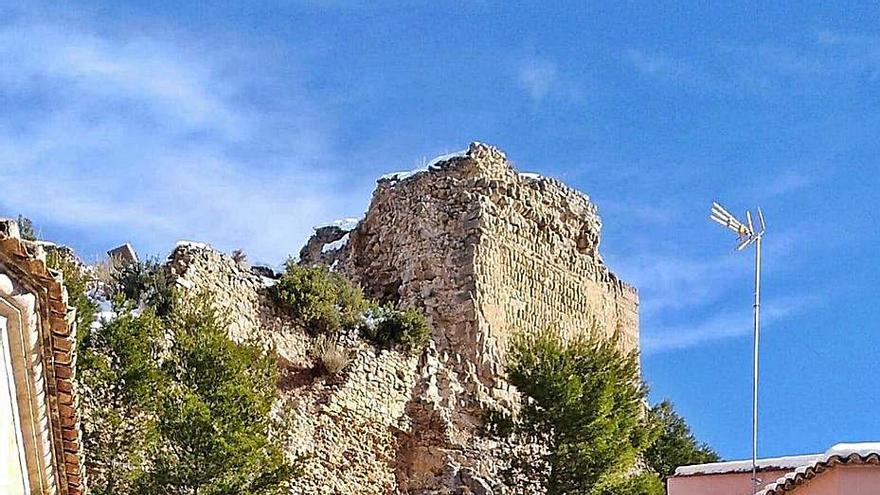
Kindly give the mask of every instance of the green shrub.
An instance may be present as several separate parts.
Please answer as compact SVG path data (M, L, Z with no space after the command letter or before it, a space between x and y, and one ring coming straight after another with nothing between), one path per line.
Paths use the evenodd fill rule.
M365 323L362 328L362 336L378 347L388 349L399 347L409 351L422 349L429 342L431 331L430 326L425 316L414 309L396 310L389 307L378 307L368 311Z
M22 239L30 241L34 241L38 240L38 234L37 234L32 221L27 217L25 217L19 214L17 218L17 222L19 229L20 235Z
M342 329L356 328L361 321L362 314L366 308L366 303L360 289L339 273L331 272L325 267L301 267L291 260L286 265L286 270L277 284L271 287L270 294L280 308L300 323L307 329L316 334L337 332Z
M306 267L297 265L293 260L289 260L284 273L279 281L269 289L270 295L280 309L285 312L313 334L332 334L339 331L360 328L361 335L376 346L385 349L399 348L409 351L421 349L428 343L431 331L427 319L415 309L396 310L389 306L380 306L373 301L365 299L360 289L340 273L333 272L324 266Z

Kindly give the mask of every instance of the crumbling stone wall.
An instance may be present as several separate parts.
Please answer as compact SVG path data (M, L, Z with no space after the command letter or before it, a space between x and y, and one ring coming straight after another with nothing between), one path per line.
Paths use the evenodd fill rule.
M330 264L359 282L369 296L425 311L433 327L433 343L420 367L420 377L408 409L413 429L400 435L401 448L398 453L398 477L403 489L416 490L448 486L451 479L461 481L463 470L477 466L487 453L475 447L479 442L474 433L487 409L511 410L517 398L504 379L504 349L512 333L553 326L570 335L590 330L594 318L607 333L620 331L625 349L638 350L638 297L635 289L620 281L604 264L599 253L601 222L589 198L556 180L516 172L500 149L474 142L466 151L433 161L424 171L393 174L380 179L365 218L349 232L346 246L327 252L319 236L313 237L304 253L323 253L318 261ZM477 474L488 475L485 468Z
M305 456L305 475L296 481L292 491L293 495L365 494L376 495L397 493L395 466L397 452L396 432L409 428L406 408L416 379L417 357L393 351L379 351L361 341L350 347L351 363L339 377L322 377L314 372L315 364L310 354L311 336L277 312L267 296L266 288L275 281L254 273L231 257L200 243L180 243L166 262L166 272L185 298L208 292L216 309L228 317L230 335L235 339L256 338L274 346L279 354L282 371L281 388L283 399L276 409L291 420L288 453Z
M481 170L486 170L487 195L482 205L480 220L481 234L475 259L478 286L474 296L481 311L479 320L489 337L489 347L503 352L509 332L555 326L565 334L571 335L590 329L594 317L607 333L621 332L623 346L628 350L638 350L638 296L635 289L619 280L604 264L598 252L601 224L595 206L588 197L551 178L516 173L499 152L484 151Z
M638 349L638 296L635 289L619 280L605 265L599 253L601 223L595 205L585 195L552 178L517 173L499 149L474 142L467 151L430 165L426 171L401 178L395 175L380 180L365 218L350 234L351 239L340 256L341 269L360 282L369 295L426 309L431 317L440 349L472 350L474 359L504 348L492 340L514 331L557 325L565 333L581 332L590 325L587 316L593 314L608 332L621 331L626 349ZM489 343L475 347L472 342Z
M267 284L262 277L251 272L249 268L238 263L230 256L223 254L204 244L191 242L179 242L168 258L165 268L169 280L192 295L204 293L209 294L215 307L228 319L230 337L240 340L259 335L259 331L273 312L261 294Z

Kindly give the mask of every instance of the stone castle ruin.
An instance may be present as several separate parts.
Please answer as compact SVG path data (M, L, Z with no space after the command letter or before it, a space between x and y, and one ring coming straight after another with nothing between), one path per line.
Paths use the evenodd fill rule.
M415 427L402 437L405 448L398 458L406 489L436 486L436 475L452 463L468 464L457 449L467 448L466 441L487 407L505 410L512 406L511 390L503 378L504 349L512 332L555 326L568 335L590 329L594 317L607 332L619 332L627 350L638 350L638 294L609 271L599 255L601 221L588 197L554 179L516 172L501 150L474 142L466 151L433 160L423 171L391 174L380 179L365 218L355 225L338 224L320 228L301 253L301 263L330 265L359 283L369 296L424 311L433 326L432 353L439 360L432 375L421 377L409 408Z
M569 336L591 329L594 319L609 333L618 333L625 349L638 350L638 296L636 290L618 279L604 264L599 252L601 222L590 198L554 179L516 172L501 150L475 142L464 152L437 158L420 171L387 175L380 179L364 218L318 228L300 254L301 264L329 266L361 285L366 295L401 308L416 308L426 315L432 327L431 343L418 355L379 349L356 339L351 343L352 361L340 376L320 381L312 377L311 337L274 308L265 288L275 283L270 272L249 268L244 262L199 243L180 243L166 262L167 275L186 292L211 291L216 307L231 316L230 334L235 338L257 337L275 344L283 364L283 409L294 417L289 451L309 455L305 472L292 493L305 495L422 493L499 494L500 457L506 447L478 433L487 411L511 412L518 402L517 392L504 380L505 347L512 334L553 326Z

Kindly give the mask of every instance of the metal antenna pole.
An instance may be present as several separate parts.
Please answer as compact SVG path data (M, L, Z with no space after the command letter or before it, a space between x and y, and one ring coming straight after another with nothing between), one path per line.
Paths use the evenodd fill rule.
M761 250L762 242L761 235L758 235L755 244L756 251L755 260L755 281L754 304L754 349L753 364L754 368L753 395L752 467L753 495L758 493L760 482L757 476L757 456L758 434L758 397L759 375L759 349L760 327L760 294L761 272Z
M742 222L729 212L717 202L712 203L710 219L732 231L737 235L738 244L735 251L740 251L754 243L756 251L755 259L754 322L753 373L753 400L752 423L752 473L753 495L757 494L761 482L757 475L758 414L759 358L760 320L761 249L762 245L762 237L766 228L763 214L760 208L757 209L758 229L754 225L751 212L746 212L746 222Z

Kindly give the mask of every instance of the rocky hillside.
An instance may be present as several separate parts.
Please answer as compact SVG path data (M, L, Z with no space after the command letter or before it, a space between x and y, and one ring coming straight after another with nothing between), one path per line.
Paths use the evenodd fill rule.
M215 295L216 305L234 317L230 332L235 338L258 337L276 344L284 366L284 408L293 414L295 428L290 451L309 455L306 476L298 482L296 493L504 493L497 479L504 447L477 432L488 411L510 412L518 398L503 374L505 344L511 333L556 325L569 335L589 327L590 318L598 318L608 331L623 331L625 347L638 347L638 302L636 290L615 278L598 255L601 223L590 198L553 179L516 172L500 150L476 142L465 151L435 159L422 170L388 175L380 178L369 209L361 221L343 221L319 228L301 253L301 264L325 265L359 283L368 296L393 305L418 309L428 317L432 328L431 342L420 354L378 349L352 335L344 341L353 358L340 374L330 378L316 376L314 358L309 354L314 338L280 314L266 295L274 280L204 245L183 242L169 257L168 270L178 285L194 292L208 290Z

